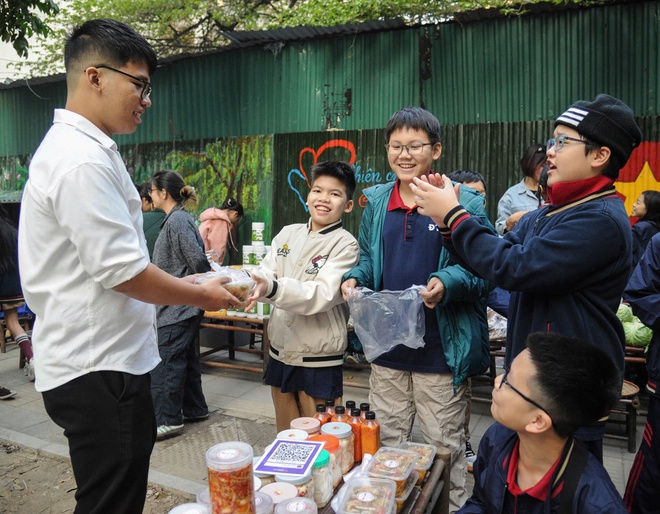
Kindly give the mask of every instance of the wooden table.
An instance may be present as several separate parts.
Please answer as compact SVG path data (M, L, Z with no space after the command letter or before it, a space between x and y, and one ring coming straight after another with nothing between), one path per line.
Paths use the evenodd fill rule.
M430 507L429 513L434 514L447 514L449 510L450 466L450 454L448 450L439 448L434 461L430 469L427 473L425 481L420 488L416 486L409 497L404 504L400 514L423 514ZM329 502L327 506L319 510L319 514L335 514ZM343 483L336 488L335 495L343 484Z
M200 362L207 365L260 373L265 373L269 352L269 341L267 331L269 318L252 318L231 316L215 311L205 311L200 328L227 331L227 344L200 353ZM235 332L242 332L261 336L261 348L247 348L235 345ZM236 358L236 352L241 352L259 355L263 361L259 362L240 361ZM204 357L223 350L228 350L228 358L230 362L204 359Z

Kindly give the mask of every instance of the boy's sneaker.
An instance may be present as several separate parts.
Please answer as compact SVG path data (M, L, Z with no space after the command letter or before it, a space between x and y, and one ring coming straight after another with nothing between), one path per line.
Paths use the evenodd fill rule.
M9 389L2 387L0 387L0 400L5 400L15 396L18 393L12 392Z
M465 455L467 462L468 472L473 472L473 467L474 463L476 460L476 455L471 446L470 442L466 440L466 446Z
M177 435L182 432L184 428L183 424L179 425L162 425L157 427L157 435L156 439L161 440Z
M184 415L183 418L184 423L192 423L204 421L208 419L210 414L206 413L207 414L196 416L194 416L188 417Z
M367 362L366 358L365 358L364 354L358 353L348 353L345 358L345 362L351 363L354 364L366 364Z
M29 381L34 382L35 380L34 363L34 359L33 357L30 361L25 364L24 368L24 372L27 377L28 377Z

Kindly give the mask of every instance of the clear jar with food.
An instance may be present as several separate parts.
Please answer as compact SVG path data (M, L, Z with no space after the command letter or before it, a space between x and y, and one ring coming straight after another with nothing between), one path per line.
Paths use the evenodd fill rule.
M394 511L396 486L391 480L379 479L367 477L359 477L350 480L338 511L344 514L389 514Z
M325 507L330 501L333 495L334 490L332 476L332 469L330 461L330 453L326 450L321 450L313 465L312 472L314 480L314 501L319 508Z
M297 490L297 496L301 498L307 498L314 499L315 485L312 472L311 470L306 474L302 476L279 475L275 474L275 479L276 483L287 483L295 486Z
M290 424L290 429L303 430L311 436L320 433L321 422L317 419L312 417L298 417L300 418L293 419Z
M227 512L231 512L235 514L255 514L255 497L252 462L253 458L253 451L251 446L243 442L233 441L217 444L208 449L205 456L208 470L208 478L212 510L212 514L221 514Z
M330 464L332 469L333 489L342 481L342 474L341 461L339 451L339 439L333 435L318 434L320 435L311 436L308 440L315 441L321 441L325 444L323 448L329 452L330 456Z
M412 442L403 442L400 446L402 449L414 451L418 454L418 459L413 469L419 473L418 484L421 485L425 478L428 471L432 465L438 448L434 445Z
M390 447L381 447L376 453L369 463L365 471L371 477L393 480L396 484L396 497L400 496L403 492L406 481L410 475L416 462L418 457L417 453L413 451Z
M256 472L254 472L254 476L258 477L261 481L261 487L275 482L275 475ZM253 469L256 469L256 466L261 458L262 457L258 456L253 458Z
M333 435L338 438L340 447L339 452L339 456L341 464L341 470L342 474L348 473L352 468L354 464L354 437L352 427L348 423L338 422L329 422L322 426L322 433L328 435Z

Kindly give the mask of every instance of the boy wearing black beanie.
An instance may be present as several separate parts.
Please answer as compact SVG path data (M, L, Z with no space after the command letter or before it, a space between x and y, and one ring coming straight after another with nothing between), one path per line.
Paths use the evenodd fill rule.
M616 313L631 270L631 234L628 217L622 200L617 196L614 184L619 172L641 140L641 134L630 108L621 101L608 95L600 94L592 101L577 101L555 120L552 138L547 141L548 186L549 201L544 207L526 214L512 231L499 238L468 213L458 202L450 180L439 175L429 176L428 180L415 180L412 186L421 213L431 216L441 229L446 247L458 256L469 269L496 285L512 292L509 309L506 355L506 367L524 349L527 334L534 332L556 333L577 337L604 350L614 361L622 375L624 366L624 332ZM581 428L576 434L601 461L604 421L596 426Z

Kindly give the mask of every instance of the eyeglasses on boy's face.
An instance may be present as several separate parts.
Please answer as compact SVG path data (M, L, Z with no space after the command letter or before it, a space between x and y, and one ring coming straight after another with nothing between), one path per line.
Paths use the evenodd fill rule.
M125 72L106 65L101 64L93 67L97 68L101 68L110 70L119 73L132 79L142 84L141 98L144 100L148 97L150 98L152 93L152 84L145 79L134 76Z
M560 135L555 138L551 138L547 140L546 145L547 151L554 147L555 151L557 152L561 151L564 146L566 140L587 144L587 141L580 139L574 138L564 135Z
M423 152L424 146L433 145L433 143L412 143L408 145L394 144L385 144L387 151L390 155L398 155L402 153L405 148L410 155L418 155Z
M513 390L517 394L526 401L544 412L552 419L552 417L546 409L538 403L527 396L520 391L512 385L507 381L509 370L505 370L504 374L502 375L500 384L499 389L505 384Z

